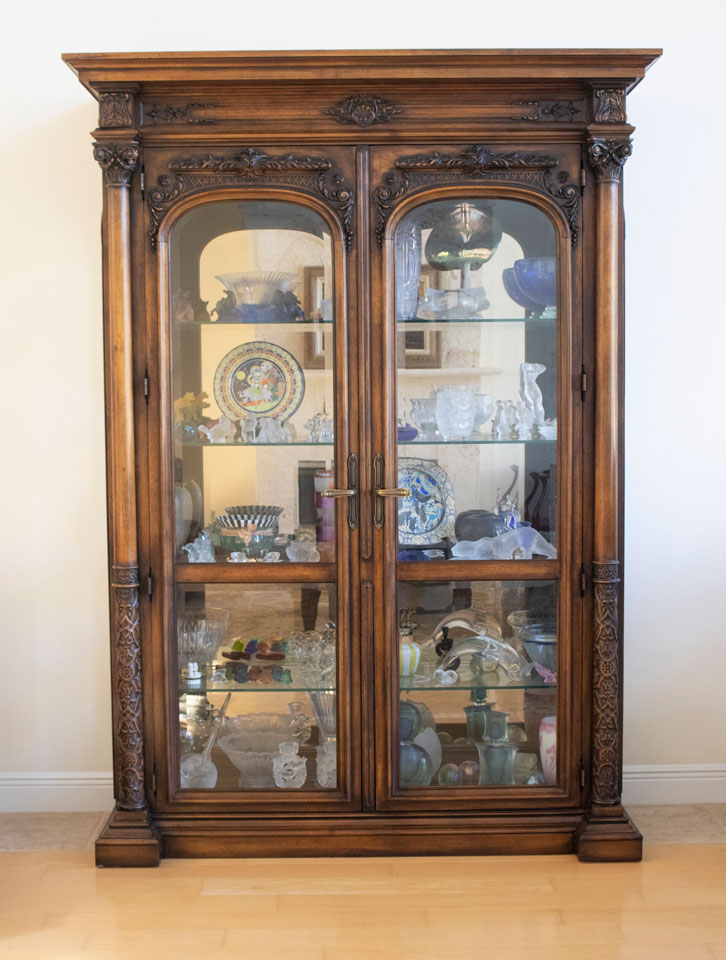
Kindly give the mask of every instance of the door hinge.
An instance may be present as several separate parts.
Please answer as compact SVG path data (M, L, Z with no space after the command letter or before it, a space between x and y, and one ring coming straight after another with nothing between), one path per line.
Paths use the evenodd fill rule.
M157 768L155 762L152 769L152 792L156 797L157 785Z
M584 162L585 161L581 161L580 175L580 179L581 195L583 195L586 184L587 177L586 176L586 168Z
M153 599L152 598L153 592L153 575L152 570L153 569L149 568L147 579L147 595L149 600Z
M144 372L143 385L143 392L146 404L148 405L149 401L149 393L150 389L148 369Z
M141 197L143 201L145 198L145 169L143 164L140 171L140 185Z
M579 778L579 782L580 790L584 792L585 784L585 768L584 761L581 757L578 762Z
M585 596L587 588L587 578L585 566L586 565L582 564L580 570L580 595Z
M582 365L581 372L581 399L583 403L585 401L588 383L588 379L586 369L584 365Z

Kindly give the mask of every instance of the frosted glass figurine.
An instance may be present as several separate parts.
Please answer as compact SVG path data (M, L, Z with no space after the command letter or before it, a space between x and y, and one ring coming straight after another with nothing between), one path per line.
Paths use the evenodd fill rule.
M192 563L197 562L215 562L214 547L207 534L203 532L195 539L193 543L184 545L182 548L188 554L188 562Z
M217 424L210 428L203 425L198 427L199 432L205 435L211 443L225 443L233 441L236 433L236 428L233 422L227 416L222 416Z
M262 419L255 442L260 443L283 443L291 439L288 431L281 421L276 418L267 417Z
M535 423L535 416L533 410L528 407L521 399L517 405L516 420L516 427L518 439L523 440L533 439L533 430Z
M273 776L276 786L287 789L299 789L305 783L307 762L305 758L298 755L299 745L296 741L286 741L279 744L279 752L273 759Z
M317 781L320 787L328 789L335 787L337 783L336 760L336 742L333 738L322 743L317 747L316 768L316 775Z
M545 417L541 391L535 379L547 369L543 364L525 362L520 365L519 378L519 390L520 396L525 405L533 412L534 421L538 426L544 424Z
M512 430L515 426L516 412L512 402L510 401L496 401L496 410L492 424L492 437L496 440L507 440L512 439Z
M474 421L474 428L478 429L486 423L492 415L494 408L494 401L490 394L475 394L476 407Z
M456 559L480 560L485 559L531 559L534 553L554 560L557 555L556 549L538 532L531 527L522 526L493 538L482 538L476 541L460 541L451 548L452 556Z
M241 438L245 443L250 443L254 442L256 438L257 424L259 418L253 414L247 414L244 419L240 420Z

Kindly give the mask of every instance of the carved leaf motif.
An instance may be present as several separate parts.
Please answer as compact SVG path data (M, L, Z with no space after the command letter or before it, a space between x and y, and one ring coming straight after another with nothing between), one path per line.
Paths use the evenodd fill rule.
M474 145L459 153L451 155L436 152L399 158L396 162L396 168L403 170L420 170L425 169L458 171L465 176L476 178L480 176L486 171L496 169L506 169L530 167L551 167L557 165L557 159L541 155L515 152L497 154L482 145Z
M579 236L579 212L581 197L581 189L575 184L567 181L567 175L564 176L564 185L559 187L554 184L551 171L547 169L542 177L545 188L550 195L559 202L566 215L570 228L572 246L576 247Z
M159 224L167 206L180 196L185 187L183 178L177 174L173 189L165 189L171 185L171 178L165 175L158 178L158 186L148 193L148 204L152 225L149 235L152 250L156 249L158 234Z
M597 102L595 114L595 123L626 123L625 90L621 88L602 88L594 91Z
M129 93L123 92L109 92L100 94L99 103L99 127L106 128L115 128L132 126L131 99Z
M340 122L350 122L362 127L366 127L378 122L385 122L390 120L394 117L400 115L403 111L392 103L379 97L364 95L351 95L323 112Z
M593 801L598 804L611 805L619 802L619 723L618 638L618 562L593 564L594 598L593 700L592 767Z
M189 103L184 105L162 104L153 104L143 108L144 121L148 121L154 124L170 124L181 123L207 125L217 123L214 118L195 116L193 111L214 108L216 104L210 103Z
M291 153L286 155L272 156L251 147L243 150L229 157L223 157L212 154L194 156L172 161L168 167L174 171L195 171L199 170L218 171L233 171L246 180L256 180L271 172L278 171L305 170L315 171L328 170L332 165L330 161L322 157L299 156Z
M105 180L108 185L128 185L138 164L139 152L139 147L137 142L125 143L104 143L94 143L94 157L101 167L104 173Z
M118 781L118 807L125 810L136 810L145 808L143 733L140 640L138 598L138 566L115 566L112 572L115 615L114 620L115 631L113 652L116 681L116 738Z

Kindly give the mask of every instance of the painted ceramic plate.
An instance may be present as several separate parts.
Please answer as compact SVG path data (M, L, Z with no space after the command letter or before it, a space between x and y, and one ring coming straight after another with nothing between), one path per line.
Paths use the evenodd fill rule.
M305 387L304 375L300 365L291 353L274 343L262 341L252 341L233 348L221 361L215 373L214 382L215 398L222 413L235 420L249 415L278 418L282 422L288 420L298 408L302 400Z
M412 458L398 458L398 486L409 488L412 494L408 497L399 500L398 523L399 543L421 545L431 544L440 541L454 532L455 511L453 489L450 476L434 461Z

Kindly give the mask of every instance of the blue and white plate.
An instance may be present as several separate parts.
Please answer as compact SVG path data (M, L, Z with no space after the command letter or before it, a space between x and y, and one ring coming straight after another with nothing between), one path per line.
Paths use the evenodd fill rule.
M411 496L399 500L398 521L398 536L400 544L428 545L440 541L454 533L455 510L452 481L446 472L434 461L415 458L398 458L398 486L408 488Z

